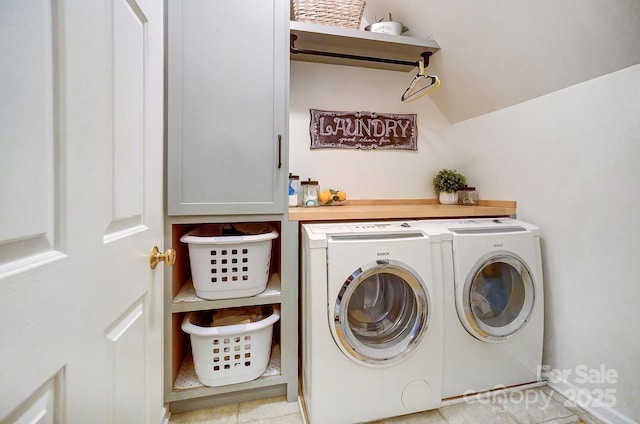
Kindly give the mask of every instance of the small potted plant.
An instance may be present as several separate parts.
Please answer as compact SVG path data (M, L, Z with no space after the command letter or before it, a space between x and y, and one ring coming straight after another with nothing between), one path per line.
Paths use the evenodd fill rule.
M457 171L445 168L439 171L434 177L432 181L433 187L438 196L439 200L441 204L457 204L458 200L458 190L466 186L466 177Z
M400 35L410 30L400 22L394 20L391 13L389 12L388 16L389 18L387 22L384 17L379 19L376 18L376 22L369 25L365 27L365 30L378 33L382 33L394 35Z

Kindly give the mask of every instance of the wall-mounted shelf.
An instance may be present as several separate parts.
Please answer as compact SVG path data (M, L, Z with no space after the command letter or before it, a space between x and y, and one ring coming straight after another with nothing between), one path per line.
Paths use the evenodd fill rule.
M433 54L441 48L434 40L414 37L389 35L360 30L328 26L302 22L290 21L290 35L295 38L294 47L304 52L309 51L329 53L329 55L323 55L291 52L291 59L296 60L380 69L399 71L411 71L424 54ZM370 58L375 60L362 60L362 58ZM346 56L344 57L332 57L331 55ZM360 57L361 59L350 58L350 56Z
M289 220L302 222L319 221L373 220L386 219L414 219L483 217L516 216L516 202L499 200L480 200L476 206L464 205L440 205L437 199L398 199L374 200L357 199L348 200L347 205L337 206L324 206L307 208L299 207L290 207L289 212Z

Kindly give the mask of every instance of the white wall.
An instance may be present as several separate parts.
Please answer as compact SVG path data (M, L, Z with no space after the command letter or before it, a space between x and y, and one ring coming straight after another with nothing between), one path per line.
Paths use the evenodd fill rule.
M464 152L459 167L479 186L482 197L515 199L518 203L518 216L539 226L542 230L546 311L545 363L554 369L570 370L565 387L582 387L597 398L603 389L615 389L616 410L630 418L640 422L640 331L638 327L638 306L640 302L640 184L640 64L500 111L454 125L448 135L452 145ZM602 365L618 372L618 384L580 384L579 365L586 365L588 369L597 369Z
M353 198L434 198L430 180L440 167L453 167L462 171L484 199L509 199L518 201L518 217L542 227L546 312L544 363L553 369L568 370L572 374L556 386L567 389L582 387L597 398L606 389L613 390L616 403L609 418L621 423L624 416L640 422L640 336L636 315L640 298L640 189L638 182L640 149L640 66L635 66L511 107L453 125L448 122L428 98L404 105L398 99L414 74L291 62L291 170L303 176L318 179L323 187L342 188ZM335 110L418 113L419 137L418 152L379 151L309 150L309 108ZM598 370L601 365L618 373L617 383L581 384L576 375L578 365Z
M445 145L443 133L450 125L428 97L406 104L401 102L400 97L414 76L415 72L398 72L291 61L290 102L290 170L304 179L311 178L319 181L321 188L343 189L350 198L435 198L430 180L440 167L452 166L457 160L451 148ZM385 150L373 151L338 149L326 149L310 150L309 121L309 109L316 109L336 111L361 111L395 113L417 113L418 137L418 151Z
M409 35L425 38L431 35L442 48L430 61L429 71L443 78L443 87L430 96L450 122L458 122L504 108L640 63L640 2L636 0L556 0L550 1L458 0L366 0L364 20L372 21L391 11L396 19L402 20L410 29Z

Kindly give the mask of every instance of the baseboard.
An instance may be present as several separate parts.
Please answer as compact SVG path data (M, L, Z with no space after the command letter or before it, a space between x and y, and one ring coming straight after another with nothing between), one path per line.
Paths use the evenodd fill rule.
M160 423L163 424L169 424L170 417L171 415L166 405L162 408L161 415Z
M546 381L537 381L539 382L534 382L511 386L498 388L475 393L442 399L441 407L442 407L484 399L494 396L501 393L508 393L516 391L521 391L540 387L548 385Z
M309 424L309 421L306 412L306 408L304 400L302 394L300 393L298 397L298 404L300 411L301 416L303 423L304 424Z
M621 413L610 406L603 403L599 400L594 398L588 389L582 389L575 386L566 381L555 381L548 381L548 386L590 414L602 421L608 424L637 424L637 422Z

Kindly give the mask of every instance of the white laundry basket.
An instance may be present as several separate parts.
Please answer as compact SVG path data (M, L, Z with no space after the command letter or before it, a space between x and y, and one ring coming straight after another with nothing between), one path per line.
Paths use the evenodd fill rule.
M280 317L279 309L274 308L271 315L250 323L244 324L221 326L207 326L211 321L211 311L197 312L192 312L186 315L182 323L182 329L190 335L195 372L198 379L205 386L221 386L254 380L263 374L268 366L271 350L273 327Z
M179 238L181 242L188 243L192 278L196 295L202 298L212 300L246 297L253 296L265 290L269 276L272 247L272 241L278 237L278 233L271 225L259 223L250 223L246 224L205 224Z

